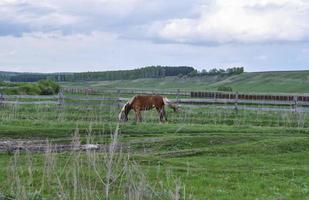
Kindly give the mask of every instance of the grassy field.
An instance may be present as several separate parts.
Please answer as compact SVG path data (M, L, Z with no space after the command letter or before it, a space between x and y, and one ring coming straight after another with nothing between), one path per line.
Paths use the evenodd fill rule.
M155 110L144 113L144 123L133 122L133 113L129 116L130 122L118 126L117 119L119 108L112 106L97 106L61 107L54 105L37 106L25 105L1 106L0 115L0 140L42 140L51 146L50 150L44 153L24 152L0 152L0 199L106 199L107 195L109 199L294 199L309 199L309 113L247 111L238 111L221 109L212 105L205 107L182 107L179 113L168 112L169 123L160 124ZM86 151L77 151L56 153L51 150L53 145L76 143L115 144L122 146L122 150L114 148L102 152ZM117 134L111 135L118 128Z
M309 93L309 71L291 71L287 72L254 72L231 76L213 76L194 78L187 78L169 77L158 79L144 79L132 80L110 81L83 82L73 83L62 83L63 86L74 87L83 87L106 88L127 88L150 89L172 89L195 90L217 90L219 86L227 86L232 87L233 91L248 92L256 92L295 93Z

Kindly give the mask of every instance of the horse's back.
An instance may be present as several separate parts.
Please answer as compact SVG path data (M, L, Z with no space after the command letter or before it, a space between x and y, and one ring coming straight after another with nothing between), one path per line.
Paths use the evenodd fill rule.
M164 104L163 97L158 95L138 95L134 97L133 97L131 101L131 105L134 107L137 107L143 109L149 109L155 107L162 107Z

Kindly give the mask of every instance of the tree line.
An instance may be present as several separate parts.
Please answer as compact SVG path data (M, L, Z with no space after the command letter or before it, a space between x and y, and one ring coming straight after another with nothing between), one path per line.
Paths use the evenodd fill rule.
M22 73L11 72L1 71L0 72L0 81L10 81L10 78L14 76L16 76Z
M143 78L160 78L168 76L176 76L179 74L184 74L184 75L188 74L194 70L194 68L192 67L181 66L177 67L157 66L149 66L151 67L146 67L137 69L129 70L110 71L98 72L91 72L75 73L71 75L67 75L66 77L61 79L65 79L65 81L94 81L115 80L129 80Z
M187 77L209 76L218 75L230 75L239 74L244 72L244 67L236 67L225 69L227 70L214 68L208 71L204 69L205 70L198 71L192 67L186 66L179 66L175 67L167 66L150 66L131 70L122 70L112 71L92 72L70 73L53 73L49 74L27 73L20 73L13 75L3 74L2 77L0 72L0 76L4 81L19 82L36 82L42 80L52 80L58 82L64 82L87 81L101 81L124 80L130 80L142 78L161 78L170 76Z
M36 81L47 79L60 82L64 82L69 81L67 82L82 81L95 81L118 80L127 80L143 78L160 78L169 76L186 75L190 73L195 70L193 67L183 66L174 67L166 66L151 66L130 70L107 71L97 72L92 72L70 73L46 74L21 74L14 76L10 77L10 82L38 82Z
M240 74L244 72L244 67L234 67L232 68L222 69L218 68L220 69L215 68L211 69L208 71L205 69L204 69L200 71L195 70L189 73L188 75L189 77L202 76L207 76L224 75L235 75Z

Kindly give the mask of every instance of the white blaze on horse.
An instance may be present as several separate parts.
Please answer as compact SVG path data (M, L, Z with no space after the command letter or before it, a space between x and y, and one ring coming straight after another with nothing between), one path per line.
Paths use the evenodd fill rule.
M142 121L141 111L150 110L154 108L158 111L161 123L162 121L163 123L164 119L167 121L167 119L165 111L165 106L167 106L171 108L176 112L178 111L178 106L174 103L173 103L165 97L163 97L158 95L154 95L142 96L138 95L136 96L135 96L124 105L121 110L118 117L120 122L121 121L128 121L128 116L129 112L133 109L135 113L135 117L136 121Z

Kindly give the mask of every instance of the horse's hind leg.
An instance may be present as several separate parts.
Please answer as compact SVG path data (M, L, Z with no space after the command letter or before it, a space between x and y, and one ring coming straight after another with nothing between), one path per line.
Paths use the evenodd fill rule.
M158 114L159 112L160 122L164 122L165 113L164 109L161 109L157 108Z
M163 122L164 122L164 114L162 110L160 112L160 121Z
M167 118L166 113L164 107L162 109L163 117L164 117L166 122L167 122Z

